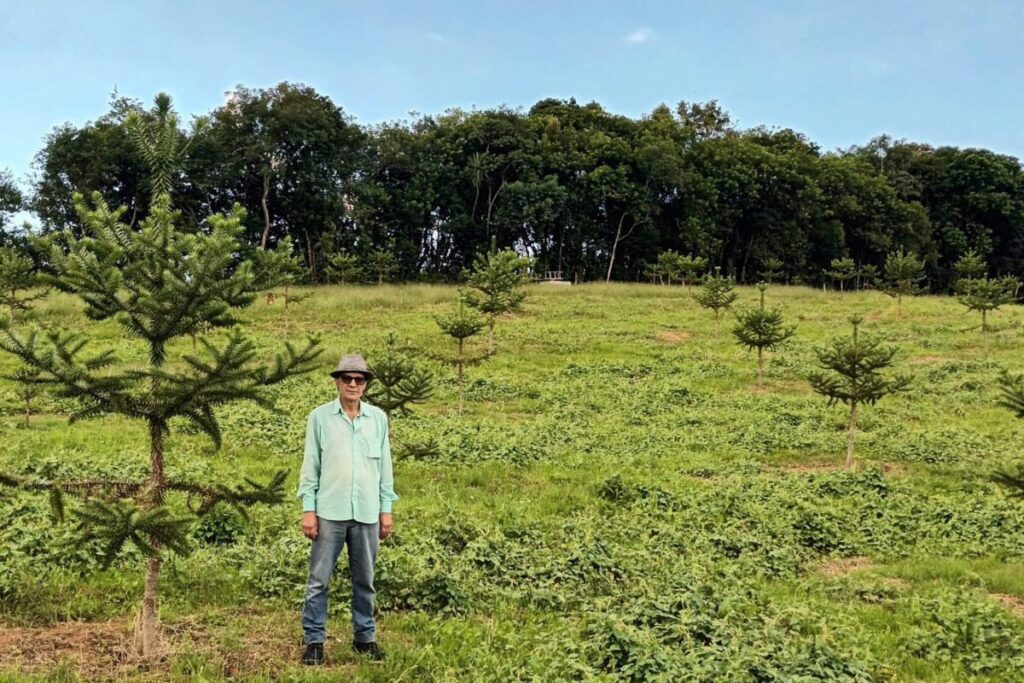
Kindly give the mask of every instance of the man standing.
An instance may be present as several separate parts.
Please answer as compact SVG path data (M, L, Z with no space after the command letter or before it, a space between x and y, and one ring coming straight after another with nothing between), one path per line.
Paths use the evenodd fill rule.
M383 411L360 400L372 375L362 355L342 356L332 375L340 398L315 408L308 418L304 457L298 491L303 506L302 531L312 542L309 575L302 617L306 647L302 660L307 665L323 664L327 613L328 585L342 547L347 545L352 581L351 608L355 650L375 660L384 658L375 637L373 576L379 540L387 537L392 531L392 504L398 497L394 492L387 418Z

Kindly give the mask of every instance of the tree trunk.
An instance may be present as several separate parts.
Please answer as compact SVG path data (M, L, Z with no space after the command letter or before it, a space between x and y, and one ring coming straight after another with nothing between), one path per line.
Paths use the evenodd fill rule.
M489 321L489 329L488 350L493 353L495 346L494 335L496 319L493 315Z
M857 407L856 402L851 402L851 405L848 428L848 436L847 451L845 465L845 469L851 469L853 464L854 442L856 429Z
M617 245L624 237L621 236L622 228L626 215L624 212L619 220L615 237L610 255L609 265L606 277L606 283L609 283L611 276L616 255Z
M158 613L158 588L162 559L159 554L161 547L157 539L150 537L149 542L156 550L158 554L148 559L143 600L135 632L135 648L145 658L153 658L159 653L161 642L160 625ZM163 426L158 420L150 420L151 462L151 471L146 493L146 505L151 508L162 504L166 482L164 474L164 437Z
M266 249L266 245L268 240L271 224L268 206L269 184L270 178L269 174L264 174L263 181L263 191L261 200L261 204L264 217L264 228L261 239L260 245L262 249Z
M758 372L758 388L759 390L763 389L763 349L759 347L758 350L757 362Z
M987 333L988 329L987 324L987 311L983 308L981 312L982 314L982 321L981 330L983 337Z

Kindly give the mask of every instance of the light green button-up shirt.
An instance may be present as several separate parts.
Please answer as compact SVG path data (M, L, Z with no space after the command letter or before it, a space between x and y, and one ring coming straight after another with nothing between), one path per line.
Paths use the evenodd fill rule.
M335 521L354 520L363 523L377 523L381 513L391 513L393 501L399 499L393 489L393 474L386 414L380 409L361 401L359 414L352 420L343 410L339 398L313 409L308 418L304 457L299 479L298 496L302 501L303 511L315 511L318 517Z

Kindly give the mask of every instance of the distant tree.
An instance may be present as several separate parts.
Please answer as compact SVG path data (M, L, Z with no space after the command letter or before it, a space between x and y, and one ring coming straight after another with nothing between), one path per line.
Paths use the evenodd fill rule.
M494 331L497 318L519 310L526 297L523 287L529 282L527 273L530 266L530 259L519 255L510 249L478 256L474 262L473 269L466 277L466 283L469 288L463 295L466 304L484 314L488 328L488 348L494 350Z
M9 172L0 170L0 247L10 246L11 238L9 223L11 216L23 208L25 199L14 180Z
M968 281L985 276L987 272L987 265L985 259L971 248L961 256L956 262L953 267L959 280L966 280Z
M845 292L845 282L854 278L857 270L856 265L853 259L846 257L847 258L832 259L830 266L830 270L826 273L832 280L837 281L841 292Z
M884 268L884 279L885 293L897 299L897 313L901 315L901 304L903 296L911 296L920 292L920 283L924 276L924 265L923 260L919 259L914 252L907 253L900 249L887 255Z
M1020 283L1016 278L1008 277L997 279L990 279L986 277L958 280L956 286L958 301L970 311L978 311L982 314L981 331L984 336L988 332L987 315L989 311L993 311L1006 304L1012 303L1016 298L1016 293Z
M398 263L393 251L389 249L375 249L369 256L367 260L367 270L377 278L377 284L381 285L386 281L390 280L397 269Z
M16 311L27 310L32 302L40 299L46 296L47 290L38 290L39 281L33 261L20 250L14 247L0 247L0 304L8 309L8 320L12 325Z
M30 418L34 411L34 401L42 391L41 370L37 367L21 363L13 374L5 375L5 379L11 380L16 383L15 393L22 401L24 408L24 425L27 429L30 425ZM37 332L33 329L29 331L27 341L29 345L35 344Z
M407 352L401 348L394 333L389 333L385 341L384 353L370 357L370 368L373 374L373 380L366 389L366 399L384 411L390 419L393 413L410 414L412 405L425 402L433 395L433 374L416 364ZM438 448L436 442L432 440L425 444L408 444L392 431L391 437L403 445L403 456L421 458L436 454Z
M453 339L456 344L456 352L454 356L435 356L436 360L456 367L459 399L459 415L464 412L464 368L480 362L490 355L489 351L475 355L467 354L466 340L476 335L484 329L485 319L476 311L465 306L461 299L457 308L449 313L435 317L436 322L443 333Z
M758 387L763 388L763 355L765 350L772 350L795 334L795 328L785 326L781 308L765 309L765 292L768 284L760 282L757 286L760 296L759 307L739 310L736 315L737 323L733 330L739 344L750 350L757 350Z
M716 266L714 274L705 276L704 283L700 291L692 296L702 307L714 310L717 325L722 310L731 306L736 300L738 296L730 278L725 277L720 274L720 268Z
M878 267L872 264L863 264L858 270L858 277L860 281L860 286L865 289L872 289L877 287L879 282L879 271Z
M254 275L256 286L265 293L267 304L273 303L274 299L273 289L280 286L284 286L284 297L286 310L290 301L289 288L305 273L305 269L299 256L295 254L292 241L290 236L286 236L278 242L274 249L257 248L252 255Z
M346 283L359 280L363 273L361 265L361 259L357 256L346 251L342 250L330 258L329 263L329 270L331 278L337 280L343 287Z
M776 257L770 257L764 260L764 270L761 271L760 276L766 280L768 285L772 284L774 279L783 273L785 265L783 261Z
M689 289L692 284L707 267L707 261L705 258L688 254L680 257L679 264L684 282Z
M816 351L818 363L822 370L811 372L808 378L813 390L827 398L830 406L840 402L850 406L845 467L852 468L858 405L872 405L884 397L904 390L910 383L909 377L903 376L885 377L881 372L892 366L896 348L884 346L881 339L860 335L858 329L864 318L854 316L849 319L853 327L852 337L836 337L828 347Z

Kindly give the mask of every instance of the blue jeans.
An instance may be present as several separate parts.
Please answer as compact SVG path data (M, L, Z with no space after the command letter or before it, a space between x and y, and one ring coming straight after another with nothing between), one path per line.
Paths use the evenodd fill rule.
M309 574L302 616L305 644L325 642L329 582L343 546L348 545L349 566L352 577L352 595L351 608L354 637L355 642L373 642L375 638L375 625L373 613L375 592L373 584L375 562L379 545L379 524L365 524L353 520L341 521L326 520L318 517L318 536L312 543Z

